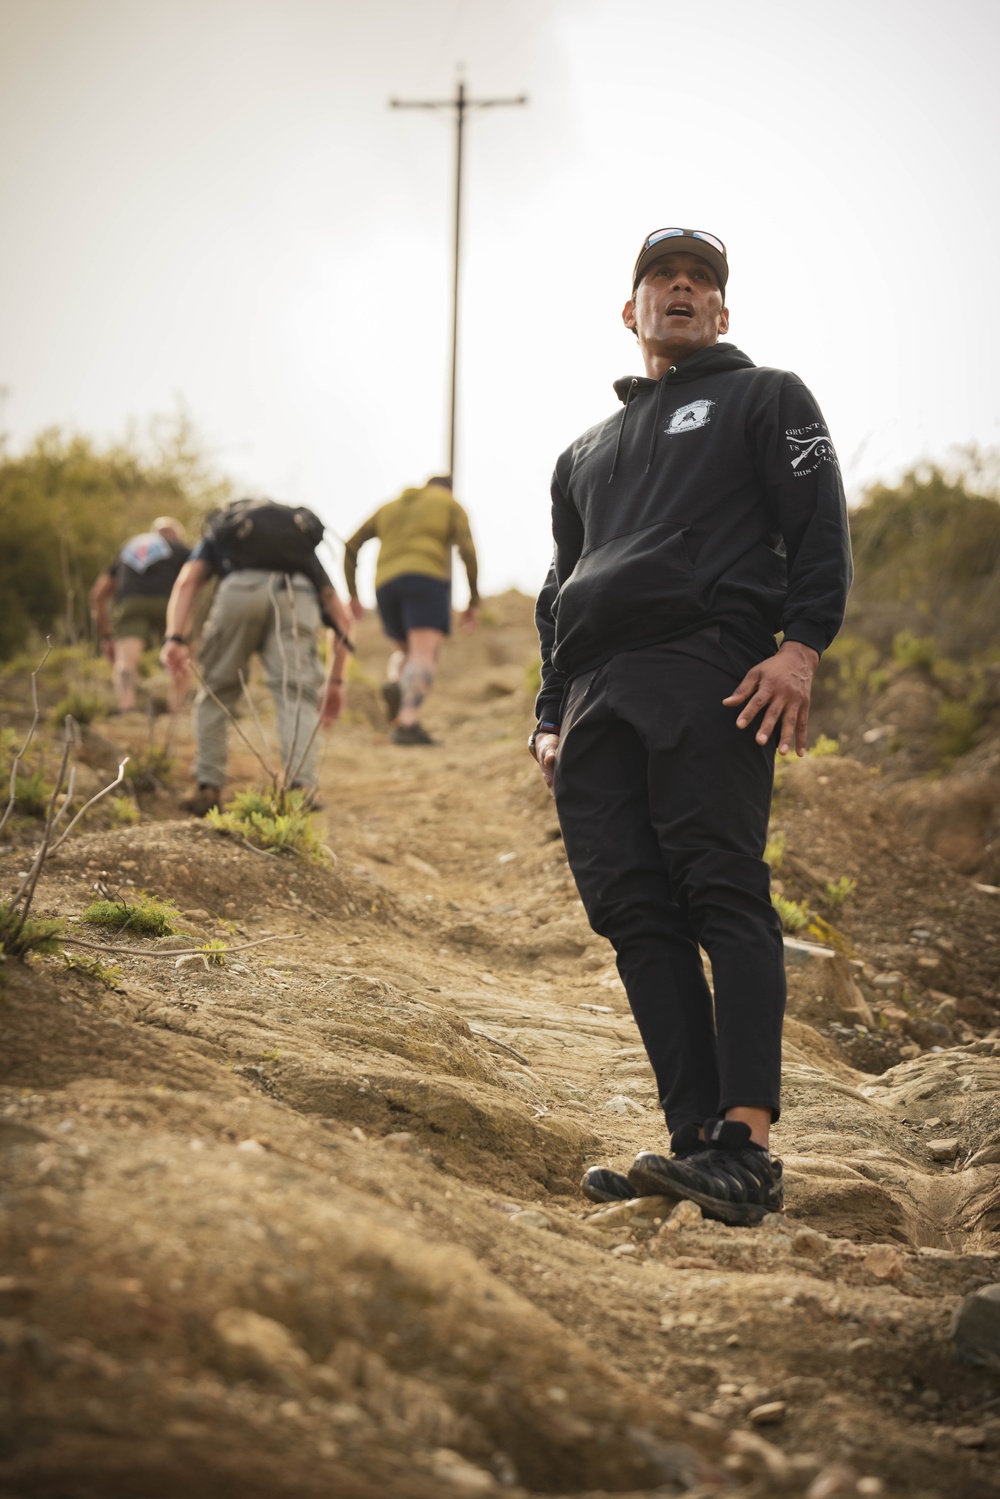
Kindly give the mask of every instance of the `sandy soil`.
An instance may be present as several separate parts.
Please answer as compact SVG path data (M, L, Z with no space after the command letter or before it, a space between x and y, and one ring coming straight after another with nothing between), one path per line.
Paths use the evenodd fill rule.
M998 902L907 835L870 770L838 757L811 758L785 771L773 821L786 840L782 887L831 921L837 956L791 947L784 1111L774 1142L787 1167L787 1212L756 1230L729 1230L660 1200L599 1211L577 1193L582 1168L666 1144L652 1081L607 945L587 929L565 864L553 808L523 744L531 720L527 673L535 649L528 601L509 594L491 602L481 631L452 641L425 722L445 740L436 750L397 750L382 731L377 686L385 646L366 621L348 717L325 742L322 821L334 861L322 866L259 853L177 814L170 796L149 796L142 826L82 832L50 865L38 892L38 914L79 915L97 884L174 898L193 936L282 940L236 953L221 969L162 955L166 944L123 938L116 990L54 959L5 966L0 1144L4 1167L0 1285L0 1493L25 1499L151 1499L331 1495L344 1499L485 1494L891 1495L901 1499L973 1499L999 1493L1000 1397L996 1373L957 1361L949 1323L962 1296L1000 1279L1000 1071ZM0 864L6 889L32 834L23 822ZM846 875L857 887L843 906L823 902L823 889ZM142 728L121 719L104 731L123 745ZM235 776L253 779L253 760L238 749Z

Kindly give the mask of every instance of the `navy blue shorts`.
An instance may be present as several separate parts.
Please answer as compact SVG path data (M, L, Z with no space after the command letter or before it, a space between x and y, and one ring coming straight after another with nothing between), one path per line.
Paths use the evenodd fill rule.
M449 635L451 628L451 582L421 574L404 574L386 583L376 591L377 606L385 632L391 639L405 643L409 630L429 628Z

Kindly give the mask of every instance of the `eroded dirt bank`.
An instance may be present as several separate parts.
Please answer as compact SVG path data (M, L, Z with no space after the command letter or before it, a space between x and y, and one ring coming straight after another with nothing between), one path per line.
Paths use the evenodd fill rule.
M576 1192L585 1163L629 1164L636 1150L665 1143L651 1077L606 945L589 932L575 899L548 797L522 746L531 714L525 676L534 649L527 600L504 596L477 637L453 640L427 722L447 740L432 752L393 750L378 730L375 687L361 680L323 762L324 827L337 862L326 868L262 855L195 823L172 819L166 798L139 828L88 832L68 843L40 886L39 914L79 914L97 882L174 898L196 937L285 938L238 954L224 969L123 955L118 993L51 960L24 970L6 964L0 1138L5 1179L0 1324L4 1374L0 1493L115 1499L318 1494L361 1499L476 1494L890 1495L898 1499L974 1499L999 1492L1000 1390L996 1373L957 1361L948 1327L960 1297L1000 1278L1000 1033L997 1028L999 902L907 836L868 770L833 755L788 768L775 805L785 889L835 924L839 957L791 946L784 1113L775 1142L786 1163L788 1212L755 1231L729 1230L652 1200L647 1211L593 1209ZM376 680L383 645L366 624L360 666ZM856 882L849 900L823 905L822 890L843 877Z

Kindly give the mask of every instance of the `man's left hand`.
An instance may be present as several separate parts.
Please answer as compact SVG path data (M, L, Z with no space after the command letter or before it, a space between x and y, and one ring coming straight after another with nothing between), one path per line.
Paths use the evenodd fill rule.
M798 756L805 755L812 680L820 660L816 651L800 642L786 640L777 653L751 669L731 695L723 700L725 706L743 706L737 721L737 727L744 730L762 711L764 715L755 737L758 744L765 746L780 719L779 754L786 755L793 742Z
M471 604L460 614L460 627L464 633L470 633L475 630L478 616L477 611L477 606Z
M343 709L345 688L343 683L330 680L327 685L321 709L321 725L325 728L334 723L339 717Z

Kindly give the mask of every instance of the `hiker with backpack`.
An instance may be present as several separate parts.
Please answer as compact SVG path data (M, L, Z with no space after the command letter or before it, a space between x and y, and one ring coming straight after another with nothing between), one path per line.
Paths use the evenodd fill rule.
M183 525L176 519L164 516L154 520L149 531L131 537L93 584L89 597L91 616L100 641L101 652L112 665L117 712L127 712L135 708L139 660L144 650L157 646L164 632L168 600L177 577L190 554ZM170 709L179 708L187 681L175 675Z
M202 684L194 705L196 789L180 806L198 817L221 805L226 777L228 720L243 695L251 656L259 654L274 701L285 782L316 799L317 721L326 727L338 718L343 702L343 672L352 623L315 552L324 527L312 511L267 500L239 500L208 516L203 536L181 570L169 600L161 662L178 679L186 675L189 661L188 631L198 593L213 576L220 579L198 650ZM325 684L316 640L321 622L329 627L331 660Z

